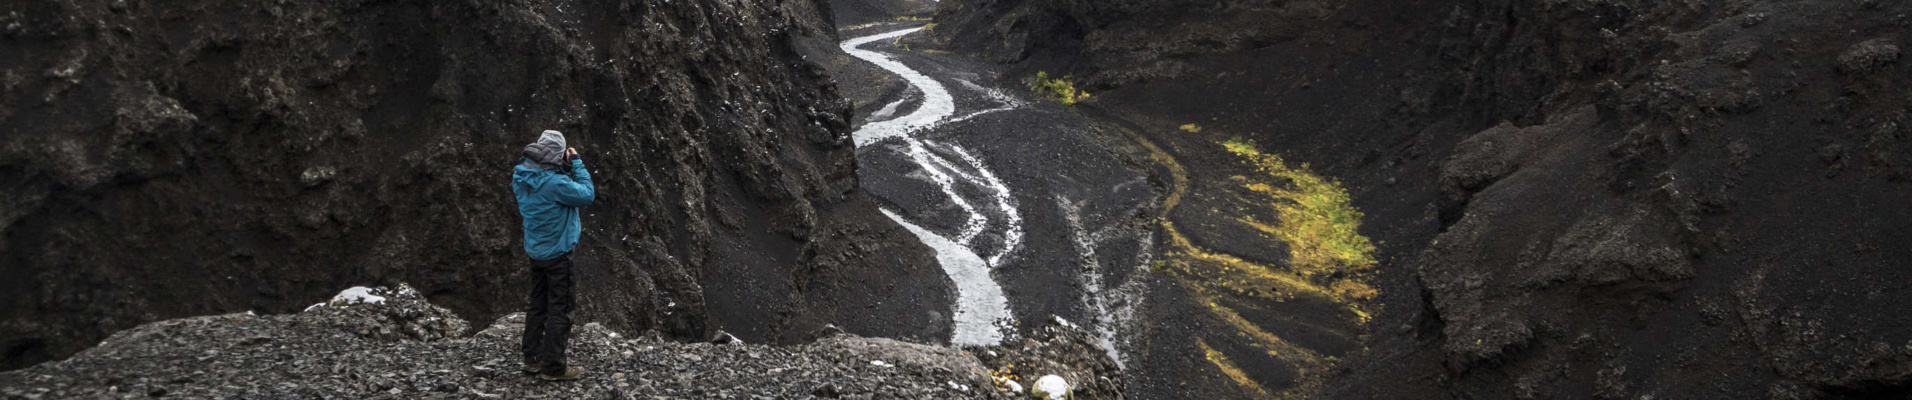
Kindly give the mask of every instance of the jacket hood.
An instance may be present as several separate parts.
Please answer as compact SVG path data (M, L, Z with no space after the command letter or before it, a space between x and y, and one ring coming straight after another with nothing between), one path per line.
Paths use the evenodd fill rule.
M513 182L516 184L523 184L535 189L540 187L554 175L558 172L554 169L548 169L541 164L527 158L522 160L522 163L513 168Z
M545 130L536 142L527 145L523 150L522 155L530 161L547 169L557 169L562 168L566 157L564 153L568 146L562 133L554 130Z

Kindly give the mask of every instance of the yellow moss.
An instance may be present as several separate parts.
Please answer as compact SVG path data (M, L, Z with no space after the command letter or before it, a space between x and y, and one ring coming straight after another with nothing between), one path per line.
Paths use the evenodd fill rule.
M1239 384L1265 396L1268 392L1247 376L1245 372L1235 365L1227 356L1211 347L1204 341L1197 339L1197 344L1205 353L1206 359L1216 366L1226 375Z
M1235 357L1272 357L1296 368L1294 385L1270 392L1245 374L1221 352L1202 343L1203 352L1230 378L1270 398L1304 398L1324 382L1328 370L1338 361L1275 335L1229 306L1254 307L1300 296L1323 300L1346 308L1356 323L1365 323L1371 318L1364 308L1379 292L1363 282L1365 274L1356 273L1373 268L1373 246L1355 232L1361 216L1348 204L1346 191L1336 182L1307 173L1306 166L1291 168L1278 157L1261 153L1251 143L1232 141L1222 143L1229 153L1245 158L1257 173L1208 179L1248 189L1246 203L1220 204L1212 208L1185 210L1180 212L1217 215L1263 232L1267 241L1282 241L1291 249L1289 266L1257 263L1232 254L1203 248L1182 232L1169 217L1190 193L1190 173L1167 152L1142 136L1131 133L1136 143L1147 151L1150 159L1167 170L1170 186L1157 222L1167 240L1161 256L1151 264L1152 269L1179 284L1217 320L1257 351ZM1274 215L1276 222L1257 221L1253 215ZM1189 123L1182 131L1199 132L1201 126ZM1226 298L1252 300L1248 304L1222 301ZM1233 196L1226 191L1205 196ZM1338 333L1333 328L1319 327L1324 331Z
M1236 328L1238 333L1248 338L1258 347L1265 349L1270 354L1289 362L1305 375L1297 381L1308 381L1312 379L1305 376L1307 371L1317 370L1324 365L1319 354L1309 349L1296 345L1269 332L1249 321L1231 308L1221 305L1214 300L1219 295L1212 290L1185 282L1184 287L1188 289L1221 320Z
M1183 271L1216 283L1241 289L1277 287L1286 293L1296 293L1312 295L1332 300L1336 297L1331 291L1302 277L1282 271L1277 268L1248 261L1232 255L1208 251L1195 245L1170 222L1163 222L1163 228L1169 234L1171 243L1180 255L1212 264L1213 268L1199 269L1187 269Z
M1050 97L1065 105L1072 105L1080 101L1088 99L1090 95L1075 88L1074 84L1066 77L1058 78L1052 78L1044 71L1039 71L1031 86L1031 90L1043 95Z
M1200 125L1192 123L1182 125L1178 128L1184 131L1192 133L1199 133L1202 129Z
M1277 155L1259 152L1252 143L1231 139L1222 145L1231 152L1246 159L1249 163L1278 182L1286 182L1280 187L1259 183L1244 185L1246 189L1269 196L1280 220L1276 225L1255 224L1257 228L1276 236L1289 245L1292 268L1308 276L1360 271L1373 268L1375 246L1357 231L1363 214L1352 206L1349 196L1339 182L1310 173L1305 164L1297 168L1291 167Z
M1164 199L1162 216L1157 219L1164 224L1168 224L1166 216L1169 211L1175 208L1186 191L1188 178L1186 169L1177 162L1163 150L1150 141L1135 136L1135 141L1149 152L1150 159L1169 170L1171 181L1171 193Z
M1340 280L1332 283L1331 288L1337 295L1360 300L1370 300L1379 295L1379 290L1363 283L1350 280Z

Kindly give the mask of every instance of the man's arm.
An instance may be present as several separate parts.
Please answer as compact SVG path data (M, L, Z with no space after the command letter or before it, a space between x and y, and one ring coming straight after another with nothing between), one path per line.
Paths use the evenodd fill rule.
M594 185L588 172L581 158L574 149L568 149L567 152L572 164L570 179L566 182L561 182L557 191L559 204L571 207L582 207L594 203L595 194Z

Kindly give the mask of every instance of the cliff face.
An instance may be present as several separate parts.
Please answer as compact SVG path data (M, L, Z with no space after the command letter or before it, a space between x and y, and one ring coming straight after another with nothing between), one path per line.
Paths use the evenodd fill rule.
M1900 53L1912 40L1912 4L1870 1L1622 1L1574 2L1467 1L1436 4L1388 1L1054 1L967 0L943 2L933 43L998 61L1026 74L1068 75L1095 96L1077 109L1130 127L1186 164L1196 183L1247 173L1218 143L1234 139L1250 141L1344 183L1362 213L1360 232L1377 242L1378 315L1354 331L1367 351L1348 351L1321 389L1298 391L1326 398L1639 398L1864 398L1912 392L1912 320L1893 305L1908 303L1905 236L1912 228L1912 93L1904 89L1912 68ZM1204 375L1290 388L1288 366L1227 370L1203 360ZM1280 317L1246 317L1278 335ZM1224 241L1223 234L1193 232L1195 243ZM1253 353L1223 351L1239 365ZM1144 381L1140 393L1175 384ZM1276 315L1293 306L1261 304ZM1171 212L1177 224L1198 218Z
M428 2L355 1L278 3L214 1L150 2L49 0L16 2L0 18L0 189L0 275L11 277L0 284L0 369L69 355L117 330L157 319L240 311L291 312L343 286L404 281L467 319L485 321L523 307L526 263L509 178L520 147L543 129L561 130L582 153L598 185L597 203L584 210L585 233L579 248L580 323L595 321L626 333L656 328L674 336L701 339L721 327L749 341L793 341L830 322L858 334L940 339L948 323L917 307L948 304L946 284L926 251L878 213L858 190L847 112L828 77L791 50L798 41L834 41L827 10L812 2Z

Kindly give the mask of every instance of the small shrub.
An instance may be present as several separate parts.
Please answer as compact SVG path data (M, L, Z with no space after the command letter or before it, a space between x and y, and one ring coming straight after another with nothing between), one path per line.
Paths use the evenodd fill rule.
M1079 101L1087 99L1090 95L1075 88L1074 84L1066 77L1060 78L1052 78L1044 71L1039 71L1031 86L1031 90L1056 100L1066 105L1072 105Z

